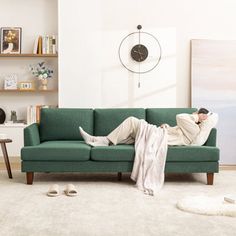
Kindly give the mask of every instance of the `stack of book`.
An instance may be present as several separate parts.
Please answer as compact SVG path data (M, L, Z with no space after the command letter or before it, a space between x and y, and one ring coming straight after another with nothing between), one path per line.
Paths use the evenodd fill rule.
M0 133L0 139L7 139L7 135L2 133Z
M40 113L42 108L55 108L58 106L48 105L36 105L34 106L32 105L27 107L27 125L29 125L35 123L40 123Z
M35 41L34 45L33 54L57 54L57 36L55 35L48 35L44 36L38 36Z

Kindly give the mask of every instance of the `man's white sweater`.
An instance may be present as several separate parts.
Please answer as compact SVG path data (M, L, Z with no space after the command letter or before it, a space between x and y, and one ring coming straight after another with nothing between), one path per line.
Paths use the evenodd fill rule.
M199 146L203 145L206 141L209 135L212 128L216 126L218 119L218 115L215 113L210 114L207 119L198 124L198 115L196 114L187 114L183 113L176 116L177 126L173 127L168 126L167 124L168 140L168 145L195 145Z

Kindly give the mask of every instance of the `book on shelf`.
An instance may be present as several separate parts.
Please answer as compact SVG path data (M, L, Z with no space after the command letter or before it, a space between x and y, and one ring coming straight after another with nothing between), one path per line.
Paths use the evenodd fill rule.
M38 51L37 49L38 54L42 54L42 42L43 44L42 40L42 36L39 36L38 45Z
M57 42L57 36L55 35L47 35L43 36L38 36L35 40L33 51L34 54L57 54L58 49L57 48L58 43Z
M35 123L40 123L40 117L41 109L46 108L57 108L57 106L53 105L32 105L27 107L27 125L29 125Z
M38 47L39 41L39 37L40 36L36 37L34 44L33 53L34 54L38 54Z
M52 38L52 53L55 54L57 53L57 39L55 35L53 35Z

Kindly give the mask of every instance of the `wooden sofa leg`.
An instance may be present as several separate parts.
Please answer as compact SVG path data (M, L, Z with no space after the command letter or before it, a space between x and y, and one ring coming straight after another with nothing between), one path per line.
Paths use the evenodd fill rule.
M28 185L32 185L33 183L34 176L34 172L27 172L26 175L27 183Z
M207 185L213 185L214 177L214 173L207 173Z
M122 179L122 172L118 172L118 181L121 181Z

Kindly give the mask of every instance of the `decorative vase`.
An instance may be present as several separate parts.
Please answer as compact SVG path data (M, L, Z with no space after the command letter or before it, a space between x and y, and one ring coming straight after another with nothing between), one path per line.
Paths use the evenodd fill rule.
M0 124L3 124L5 122L6 116L6 115L3 109L0 108Z
M40 79L41 85L40 86L40 90L47 90L48 80L46 79Z
M13 43L8 43L8 47L3 51L4 54L11 53L13 51L14 45Z

